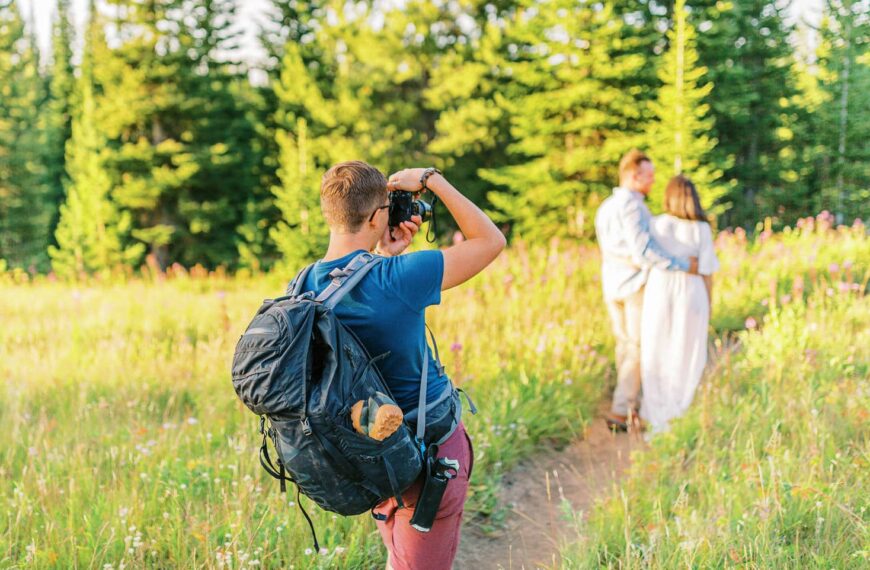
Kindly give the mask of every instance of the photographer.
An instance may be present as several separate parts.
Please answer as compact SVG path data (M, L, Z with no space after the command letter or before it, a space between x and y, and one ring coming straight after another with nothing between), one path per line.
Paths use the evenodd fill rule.
M449 385L449 380L437 364L426 341L425 308L440 303L441 291L461 284L483 270L504 248L506 239L485 214L448 182L437 170L417 168L399 171L387 179L375 168L363 162L352 161L334 165L323 177L321 187L321 207L330 231L330 242L323 259L316 263L304 282L304 290L320 292L329 285L331 270L343 267L359 253L368 251L384 257L335 308L335 315L354 332L372 355L389 354L377 364L396 402L406 416L418 407L423 360L428 368L426 403L434 403ZM389 552L388 567L396 570L427 568L450 568L458 547L462 514L473 463L473 449L463 425L460 421L439 445L438 456L460 461L457 476L449 481L430 532L416 531L410 524L421 488L420 480L401 495L406 508L399 508L395 497L383 502L373 510L383 540ZM466 240L442 251L423 251L402 255L423 222L419 215L394 227L389 227L390 193L397 191L427 191L431 192L444 203L465 236Z

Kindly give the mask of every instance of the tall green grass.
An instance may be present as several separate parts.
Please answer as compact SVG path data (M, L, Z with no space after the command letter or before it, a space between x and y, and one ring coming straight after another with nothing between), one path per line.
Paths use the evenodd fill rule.
M45 279L0 285L0 374L4 379L0 396L0 505L0 567L245 567L369 567L384 563L384 553L373 522L368 517L342 518L313 509L324 554L312 553L307 525L295 506L296 495L281 496L276 483L262 472L257 459L257 419L238 402L228 377L234 344L263 298L280 294L284 280L278 275L231 279L221 275L192 275L177 269L168 278L118 276L103 283L61 284ZM518 247L469 285L445 294L442 306L431 310L430 320L450 375L473 395L481 413L465 417L476 446L476 464L469 510L485 524L498 523L494 492L503 473L544 440L567 441L582 430L609 380L609 338L595 283L597 263L591 249L529 251Z
M373 522L366 517L342 518L312 508L324 553L312 553L307 525L295 505L296 495L282 495L257 462L256 418L237 401L228 377L234 344L263 298L279 295L290 275L228 275L176 268L165 274L125 271L73 284L16 272L0 275L0 434L0 568L248 568L370 568L384 563L384 552ZM481 413L464 417L477 449L468 517L483 528L498 525L502 512L495 495L504 473L542 445L565 443L579 435L612 385L611 336L600 292L595 248L555 242L537 247L514 246L473 282L449 292L428 315L450 376L473 396ZM733 248L737 265L726 267L717 289L717 328L741 329L746 316L766 314L772 274L777 288L793 290L780 274L806 273L806 289L840 287L826 265L854 259L851 280L859 283L868 264L867 240L860 231L779 235L758 246L727 235L723 247ZM780 243L792 253L777 251Z
M870 494L870 300L860 291L830 293L825 287L806 300L775 305L758 329L740 333L738 351L721 354L688 415L673 424L671 432L655 437L649 450L636 454L627 481L593 510L587 522L578 522L579 541L564 550L565 568L866 568L870 562L868 527Z

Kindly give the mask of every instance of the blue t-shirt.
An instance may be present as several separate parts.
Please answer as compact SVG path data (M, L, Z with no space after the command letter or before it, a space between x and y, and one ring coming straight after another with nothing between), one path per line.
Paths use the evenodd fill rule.
M428 365L427 390L427 402L433 401L445 390L448 380L446 375L439 376L436 363L426 340L425 319L425 307L440 304L443 269L443 254L436 250L382 258L339 303L333 310L337 317L357 335L372 357L389 352L389 356L376 363L399 407L406 413L416 408L419 402L423 355ZM328 274L334 269L344 267L363 250L359 250L329 262L318 261L308 275L303 286L303 291L322 292L331 280Z

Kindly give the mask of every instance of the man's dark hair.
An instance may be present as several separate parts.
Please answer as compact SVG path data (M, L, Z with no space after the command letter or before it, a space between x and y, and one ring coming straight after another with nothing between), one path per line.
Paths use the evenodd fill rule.
M330 228L338 231L353 233L358 231L378 207L384 205L388 194L386 177L376 168L362 161L349 161L336 164L325 173L322 179L320 192L322 212Z

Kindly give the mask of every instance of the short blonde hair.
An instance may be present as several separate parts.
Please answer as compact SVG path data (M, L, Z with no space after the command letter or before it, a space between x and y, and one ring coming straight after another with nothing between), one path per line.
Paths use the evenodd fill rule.
M642 162L652 162L648 155L637 149L632 149L623 156L619 163L619 176L622 178L628 175L633 174L637 171Z
M378 207L384 205L388 194L386 177L376 168L362 161L349 161L334 165L323 176L320 189L321 209L325 219L330 228L353 233L358 231Z

